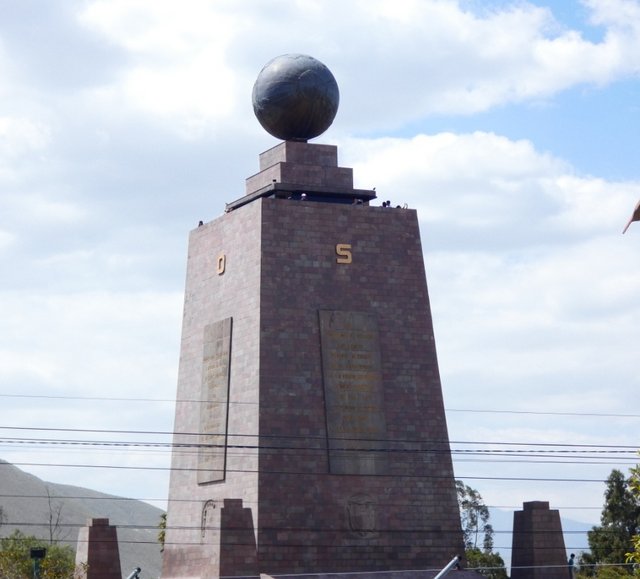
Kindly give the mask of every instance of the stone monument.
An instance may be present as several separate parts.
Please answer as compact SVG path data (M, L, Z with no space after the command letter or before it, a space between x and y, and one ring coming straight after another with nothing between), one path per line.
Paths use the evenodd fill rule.
M523 503L523 511L514 511L514 518L512 544L511 579L572 579L567 562L567 557L559 512L549 508L549 502L543 501L532 501Z
M94 518L87 521L87 525L79 530L76 555L76 565L81 565L82 569L78 576L82 579L122 579L117 532L116 527L109 524L109 518Z
M354 189L352 169L338 166L336 146L307 143L332 124L340 96L332 73L315 59L302 55L283 55L266 64L254 86L254 109L262 126L284 141L260 155L260 171L246 180L246 195L227 205L224 215L193 230L190 234L163 573L162 578L241 576L433 570L433 574L464 550L416 211L374 206L375 190Z

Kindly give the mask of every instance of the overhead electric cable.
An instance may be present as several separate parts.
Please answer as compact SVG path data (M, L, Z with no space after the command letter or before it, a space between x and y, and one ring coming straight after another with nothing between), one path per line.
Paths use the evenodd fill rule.
M258 402L233 400L227 401L217 400L162 398L140 397L121 397L56 395L4 393L0 397L9 398L24 399L71 400L129 402L189 403L201 403L251 405L258 405ZM632 413L556 411L513 410L509 409L480 409L458 408L445 408L445 412L485 414L504 414L527 415L554 416L593 417L616 418L640 418L640 414Z

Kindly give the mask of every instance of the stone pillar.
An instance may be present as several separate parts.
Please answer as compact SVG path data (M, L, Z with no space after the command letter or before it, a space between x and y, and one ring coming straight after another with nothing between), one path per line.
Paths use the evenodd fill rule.
M94 518L88 520L87 525L79 530L76 557L76 565L84 564L88 566L82 575L82 579L122 579L117 533L116 527L109 524L109 518Z
M243 507L242 500L226 499L221 510L220 525L220 566L219 571L221 576L255 576L260 575L258 571L256 542L251 509Z
M512 556L511 579L572 579L569 572L562 528L558 510L550 510L548 502L541 501L523 502L523 511L514 511L514 519L512 545Z

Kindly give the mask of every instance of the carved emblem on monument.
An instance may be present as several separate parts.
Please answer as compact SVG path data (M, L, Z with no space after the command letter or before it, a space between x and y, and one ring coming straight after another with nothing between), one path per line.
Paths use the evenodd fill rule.
M349 529L360 538L371 538L377 535L376 529L377 525L377 506L373 498L366 494L358 493L349 498L346 506Z
M214 500L207 500L203 506L201 520L201 537L203 540L206 538L207 532L215 528L214 518L216 505Z

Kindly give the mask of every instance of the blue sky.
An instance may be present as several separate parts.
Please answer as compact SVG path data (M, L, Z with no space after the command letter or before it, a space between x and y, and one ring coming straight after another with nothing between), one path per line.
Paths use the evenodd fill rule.
M635 143L640 130L640 92L636 79L617 82L615 87L609 87L605 90L593 87L581 87L562 92L547 103L509 105L465 118L437 118L428 123L428 129L434 132L452 130L465 132L479 130L496 132L513 140L526 139L534 143L538 150L551 152L555 155L569 161L577 172L613 180L637 179L637 164L639 156Z
M637 140L640 133L640 2L632 0L457 2L446 0L307 0L187 1L179 6L168 0L21 0L0 3L0 395L3 412L0 457L44 478L162 503L167 491L169 451L140 445L113 450L104 441L167 442L172 430L188 232L201 220L212 220L244 192L244 180L258 170L258 154L277 143L261 129L251 110L251 88L261 68L271 57L290 52L308 53L327 64L337 78L342 98L336 121L316 142L338 144L340 164L353 167L356 185L418 210L450 433L457 476L480 491L488 504L512 510L531 500L547 500L564 515L591 524L598 522L605 479L613 467L625 470L637 460L640 379L636 370L640 328L640 223L620 234L640 195ZM23 438L101 441L91 452L76 444L22 443Z

